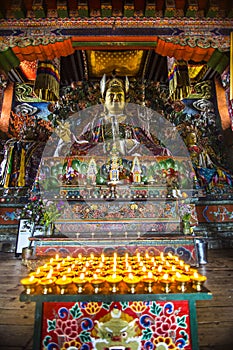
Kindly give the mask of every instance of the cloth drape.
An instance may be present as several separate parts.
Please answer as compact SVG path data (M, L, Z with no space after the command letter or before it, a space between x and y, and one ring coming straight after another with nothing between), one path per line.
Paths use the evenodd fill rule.
M183 60L177 60L173 57L169 57L167 58L168 66L168 71L169 87L170 97L174 100L181 100L185 98L189 95L190 91L190 82L187 62Z
M60 77L60 61L58 58L51 61L39 61L38 64L37 70L37 74L34 86L34 92L37 96L39 98L42 100L47 101L56 101L59 99Z

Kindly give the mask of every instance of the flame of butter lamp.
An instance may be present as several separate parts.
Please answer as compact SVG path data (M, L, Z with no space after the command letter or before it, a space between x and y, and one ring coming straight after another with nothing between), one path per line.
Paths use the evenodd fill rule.
M111 275L106 277L106 281L111 285L111 291L114 293L118 292L117 291L117 284L122 281L122 277L118 275L115 273L114 273Z
M181 274L178 272L177 271L175 278L175 280L178 284L178 289L181 290L182 293L186 291L187 287L187 283L190 282L190 277L186 275L182 274Z
M140 277L136 276L132 273L131 272L128 276L123 279L123 281L127 284L130 289L130 291L133 295L135 292L137 284L140 282Z
M57 266L58 263L62 261L63 260L58 258L58 257L56 258L51 258L50 261L50 266Z
M90 280L92 281L90 281L94 288L94 293L96 294L102 289L100 288L103 283L104 283L105 279L101 277L97 276L97 274L94 274L92 279Z
M40 284L42 288L42 292L43 294L47 294L52 293L52 289L54 285L56 278L54 277L53 277L48 276L44 277L39 280L39 284Z
M78 278L78 276L73 278L73 283L77 286L78 290L78 293L82 293L83 289L83 286L86 284L87 280L85 278L85 274L83 273L82 272Z
M51 267L48 273L47 278L56 277L58 276L60 272L56 270L55 270L52 268Z
M161 276L163 272L163 266L161 265L159 265L157 269L157 272L158 276Z
M61 259L57 253L55 256L55 260L57 261L61 261Z
M38 278L33 277L35 276L31 276L29 277L28 277L21 279L20 283L24 286L26 294L29 294L34 293L35 289L35 285L36 286L38 282Z
M199 272L193 272L195 273L191 276L191 280L193 281L193 288L195 288L199 293L202 289L202 287L207 278L205 277L207 276L204 276L198 273Z
M163 252L161 252L159 256L159 258L162 264L165 260L165 257Z
M62 276L64 276L64 275L68 277L73 277L75 273L74 270L73 271L71 267L68 267L67 269L62 272L61 273Z
M155 257L151 257L150 261L149 262L150 265L154 266L155 264Z
M45 272L49 271L51 267L49 264L45 263L44 265L40 267L41 270Z
M166 292L164 293L169 293L171 291L170 287L171 281L172 283L170 276L169 278L169 274L167 273L165 273L165 274L161 276L160 280L160 284L161 282L163 286L162 289L164 291Z
M69 285L73 282L72 279L73 278L68 277L65 275L64 275L60 278L59 278L55 281L56 285L60 288L60 294L65 294Z
M146 287L147 288L145 288L148 293L152 293L152 288L153 284L156 280L156 278L154 277L152 272L150 271L149 270L147 275L148 276L146 276L142 278L142 282L145 283Z
M41 271L42 270L38 267L36 271L30 273L30 276L34 276L36 278L40 278L45 276L45 272Z

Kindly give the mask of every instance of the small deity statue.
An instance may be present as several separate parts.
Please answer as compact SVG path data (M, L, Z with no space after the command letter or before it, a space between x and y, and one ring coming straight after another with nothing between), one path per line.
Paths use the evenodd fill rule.
M196 131L193 127L192 129L188 129L186 136L186 139L185 139L192 162L196 165L198 165L199 161L199 156L201 152L201 150L199 146L197 144L197 136Z
M88 181L92 184L96 184L96 175L98 171L97 168L97 163L96 165L95 159L92 158L89 163L89 165L87 171L87 177Z
M180 188L180 173L172 168L167 169L169 170L164 170L163 174L166 178L167 191L167 195L168 197L177 198L182 198L182 194Z
M131 171L133 179L133 182L136 183L141 183L141 175L142 171L138 157L135 157L133 161L133 165Z
M108 198L110 198L112 199L117 197L116 190L116 185L119 183L120 179L120 173L123 167L122 164L122 160L119 156L116 146L116 144L113 145L113 150L112 150L110 159L107 165L107 167L109 175L109 180L108 184L110 189L110 192Z
M210 156L216 157L215 153L211 147L207 145L204 147L203 143L202 145L198 144L198 140L197 136L198 132L195 127L190 126L192 127L187 127L187 129L185 141L189 151L192 163L196 166L207 168L211 167L210 168L214 166L213 162Z
M114 143L120 155L136 156L144 154L153 155L171 155L168 149L160 145L160 141L150 134L148 125L148 121L146 118L142 121L137 114L137 106L130 113L127 103L128 102L127 95L129 88L129 80L126 78L125 82L113 76L113 78L106 81L106 77L105 74L100 83L101 93L101 98L100 100L104 108L103 112L93 118L93 120L86 125L83 131L78 139L79 143L74 142L72 146L71 155L88 154L90 155L95 154L95 145L102 143L103 145L103 153L108 154L112 149ZM85 142L83 141L89 142L82 145L80 141Z

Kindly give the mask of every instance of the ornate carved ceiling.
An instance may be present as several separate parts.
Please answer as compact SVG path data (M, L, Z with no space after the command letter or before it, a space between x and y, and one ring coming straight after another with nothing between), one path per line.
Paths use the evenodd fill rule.
M18 79L18 72L15 71L15 67L19 68L19 63L27 59L31 62L42 57L40 50L43 46L51 57L61 57L61 84L68 84L72 81L87 79L98 79L104 71L110 72L114 64L121 75L138 76L143 76L148 79L158 81L167 81L167 67L166 56L173 56L179 59L183 58L188 61L200 62L208 62L216 50L229 56L230 40L230 33L233 29L233 0L111 0L8 0L10 1L0 0L0 61L2 52L5 59L9 49L15 56L14 69L11 69L9 59L6 65L13 81Z
M231 0L144 0L61 0L13 0L5 1L1 1L0 13L1 17L6 19L17 18L42 18L49 17L47 18L100 17L135 17L181 17L200 18L207 17L211 18L220 17L233 17L233 4Z

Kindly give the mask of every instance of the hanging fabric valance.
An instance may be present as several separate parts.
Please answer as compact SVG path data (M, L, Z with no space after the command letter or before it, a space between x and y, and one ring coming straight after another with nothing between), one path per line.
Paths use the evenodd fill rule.
M53 60L54 58L58 58L62 56L67 56L74 53L75 50L72 46L72 42L70 38L66 39L62 37L53 37L31 38L24 38L14 37L4 42L0 42L0 67L7 73L12 69L19 66L20 62L24 61L47 60Z
M215 50L215 48L211 47L203 48L196 45L190 46L186 43L187 44L182 45L178 43L170 42L165 41L160 38L158 38L157 47L156 45L155 52L163 56L173 57L177 60L183 60L187 61L191 60L197 62L205 61L207 62L210 58Z
M43 60L52 60L57 57L58 58L62 56L67 56L75 52L73 46L72 48L72 43L71 39L60 39L56 37L55 38L51 37L47 38L45 37L43 38L37 38L36 40L29 38L23 39L25 40L18 41L17 45L13 46L12 49L15 54L19 59L21 61L26 60L31 61L38 60L42 61Z

